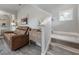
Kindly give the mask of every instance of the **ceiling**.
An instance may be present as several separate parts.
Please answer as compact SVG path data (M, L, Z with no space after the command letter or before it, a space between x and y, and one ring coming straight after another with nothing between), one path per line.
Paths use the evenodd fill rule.
M52 10L61 6L63 5L61 4L37 4L38 7L50 13L51 13Z
M0 10L6 11L13 14L17 15L18 10L19 10L25 5L27 4L0 4ZM34 4L41 9L42 9L50 13L51 13L53 9L57 8L63 5L64 4ZM32 4L31 3L31 5L32 5Z
M6 11L13 14L16 14L18 10L19 10L26 4L0 4L0 10ZM48 12L51 12L53 8L56 8L62 5L63 4L37 4L35 5L42 9Z
M1 10L14 14L16 14L17 11L25 5L20 4L22 5L18 4L0 4L0 10Z

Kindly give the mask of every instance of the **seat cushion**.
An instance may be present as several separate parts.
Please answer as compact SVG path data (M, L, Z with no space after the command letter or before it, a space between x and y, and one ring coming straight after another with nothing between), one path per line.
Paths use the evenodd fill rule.
M26 31L17 29L13 32L16 33L17 35L21 35L25 34Z
M17 34L13 33L6 33L3 35L7 38L6 39L10 40L12 36L15 36Z

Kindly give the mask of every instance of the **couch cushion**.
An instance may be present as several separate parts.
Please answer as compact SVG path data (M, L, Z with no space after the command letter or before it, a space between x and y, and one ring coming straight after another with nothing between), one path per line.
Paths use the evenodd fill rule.
M13 33L6 33L3 35L7 38L6 39L10 40L12 36L15 36L17 34Z
M26 31L18 29L17 29L13 32L16 33L17 35L21 35L25 34Z

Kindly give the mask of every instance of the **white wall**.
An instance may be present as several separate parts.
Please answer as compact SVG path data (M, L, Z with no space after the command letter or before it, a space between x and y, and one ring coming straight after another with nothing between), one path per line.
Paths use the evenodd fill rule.
M39 9L39 8L32 5L25 5L22 9L18 11L17 17L19 25L21 25L21 19L24 17L28 17L29 19L29 24L32 25L36 25L34 24L38 25L37 22L38 24L40 20L40 22L44 20L44 18L45 18L50 15ZM39 21L36 21L37 20ZM33 22L33 23L32 24L32 22Z
M78 17L77 16L78 22L77 20L78 24L78 33L79 33L79 5L77 5L78 9L77 11L78 11L77 13Z
M76 10L77 6L78 5L62 5L56 8L52 9L52 14L55 21L52 23L52 28L53 26L52 30L56 31L60 31L71 32L78 32L79 30L78 29L77 16L77 8ZM59 19L59 12L65 10L70 9L73 8L73 20L67 21L58 21Z
M78 15L77 15L78 12L76 12L77 10L76 8L77 8L77 5L71 5L71 4L70 5L68 4L68 5L64 5L64 4L61 5L57 7L56 6L54 8L51 6L51 12L50 12L52 14L54 20L56 20L52 23L52 30L55 30L55 31L65 31L65 32L79 32L78 28L79 29L78 24L79 24L78 22L78 18L77 18ZM29 22L34 25L37 24L37 22L39 23L38 21L42 21L44 18L48 16L48 14L40 10L39 10L39 8L35 7L33 5L31 6L31 5L26 5L18 12L17 17L18 18L18 23L19 23L19 25L21 25L21 20L23 17L29 17L29 20L33 21L33 20L38 20L38 21L34 21L34 23ZM61 21L58 21L59 18L59 13L60 11L67 10L67 9L70 9L73 8L73 20L70 20L70 21L63 21L62 23ZM48 8L48 7L47 7ZM50 11L50 10L49 10ZM36 23L35 23L36 22Z
M71 32L79 32L78 27L79 29L78 24L78 14L77 16L78 12L77 9L78 11L77 5L73 4L43 4L45 5L41 4L43 5L39 5L37 6L48 12L52 14L52 16L55 21L52 22L52 28L53 26L52 30L56 31L60 31ZM61 12L65 10L67 10L68 9L73 9L73 20L67 21L62 21L64 22L60 21L59 20L59 12Z
M34 26L33 28L35 27L35 28L38 27L39 24L38 23L39 23L39 20L41 22L47 19L46 18L51 15L45 12L42 10L41 9L34 5L26 5L21 10L19 10L17 15L18 24L21 25L21 20L23 17L28 17L28 22L30 26ZM36 44L41 45L41 39L40 40L38 40L39 38L36 38L36 37L35 38L32 38L32 40L34 40L34 41L36 40ZM41 34L40 35L41 36ZM31 38L30 38L31 39ZM40 42L39 41L40 41Z

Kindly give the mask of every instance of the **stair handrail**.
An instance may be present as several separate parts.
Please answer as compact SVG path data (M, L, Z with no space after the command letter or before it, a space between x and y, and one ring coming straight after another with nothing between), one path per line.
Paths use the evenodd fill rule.
M40 24L42 32L42 42L41 40L42 44L41 49L41 54L44 55L46 54L49 47L49 45L51 41L51 21L52 17L50 15L49 17L45 17L47 18Z

